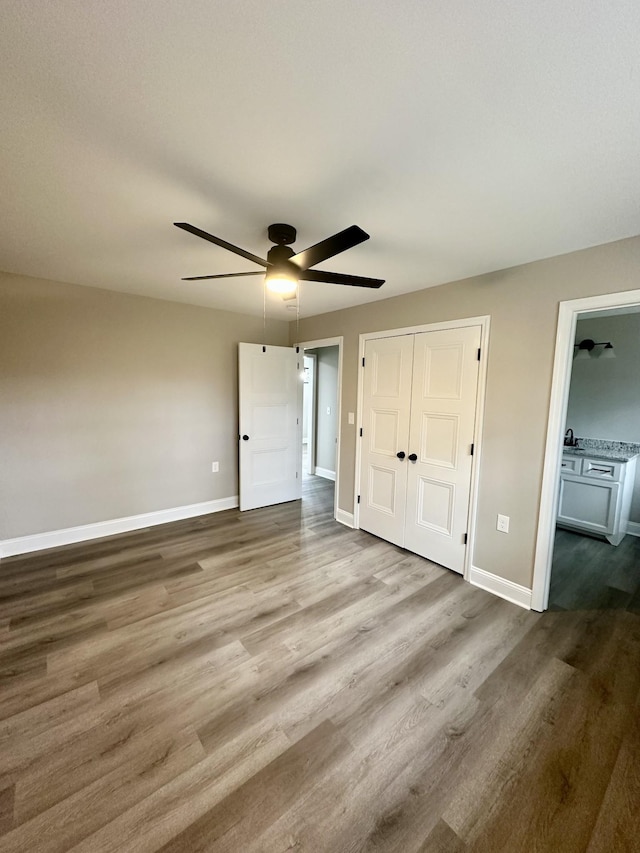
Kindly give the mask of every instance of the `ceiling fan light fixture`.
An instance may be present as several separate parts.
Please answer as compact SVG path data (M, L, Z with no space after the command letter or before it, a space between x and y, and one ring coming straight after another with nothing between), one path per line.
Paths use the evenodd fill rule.
M298 284L297 280L293 277L282 273L274 273L270 275L268 274L265 279L265 283L268 290L281 295L295 294Z

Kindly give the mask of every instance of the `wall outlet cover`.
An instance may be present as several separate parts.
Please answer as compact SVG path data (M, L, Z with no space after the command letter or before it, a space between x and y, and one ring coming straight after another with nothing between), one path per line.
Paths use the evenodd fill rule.
M504 533L509 533L509 526L510 518L505 515L497 514L497 530Z

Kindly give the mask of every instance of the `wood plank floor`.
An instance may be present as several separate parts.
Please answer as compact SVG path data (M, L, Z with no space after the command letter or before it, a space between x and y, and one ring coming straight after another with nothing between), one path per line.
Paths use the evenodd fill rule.
M388 851L403 853L631 852L640 850L640 616L623 609L530 613L465 584L458 576L366 534L337 525L331 518L332 485L315 477L305 481L305 501L247 513L229 512L0 562L0 851L25 853L161 851L250 853Z
M607 541L558 528L555 535L550 591L549 607L554 610L599 609L628 609L640 614L640 537L627 535L618 546L613 546Z

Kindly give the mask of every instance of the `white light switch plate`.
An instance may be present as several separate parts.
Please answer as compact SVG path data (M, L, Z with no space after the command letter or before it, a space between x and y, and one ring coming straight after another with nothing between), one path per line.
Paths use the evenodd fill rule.
M353 425L355 424L355 416L353 412L349 412L348 415L348 424Z
M216 473L219 472L219 462L217 461L213 462L212 463L212 473Z

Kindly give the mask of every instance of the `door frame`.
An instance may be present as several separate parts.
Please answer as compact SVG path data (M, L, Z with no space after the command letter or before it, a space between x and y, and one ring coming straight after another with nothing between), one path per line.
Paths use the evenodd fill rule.
M546 441L533 573L531 609L544 612L548 606L558 501L564 426L566 421L576 328L579 315L610 309L630 307L640 304L640 289L563 301L559 303L558 319Z
M341 463L342 404L343 351L343 347L344 339L342 335L334 337L315 340L300 342L293 345L298 347L304 356L304 350L328 347L334 346L338 346L338 369L336 394L337 416L337 425L336 458L335 464L336 468L336 474L334 492L334 499L333 518L337 519L338 507L339 484Z
M480 316L388 330L364 333L359 335L356 427L357 431L356 448L353 514L353 528L359 529L359 509L358 498L361 482L361 444L359 433L362 426L364 391L364 380L363 363L366 343L370 340L435 331L444 331L473 326L480 326L480 355L476 400L474 434L474 450L471 474L468 534L463 576L465 580L469 580L476 529L480 463L482 451L482 440L489 347L490 315Z

